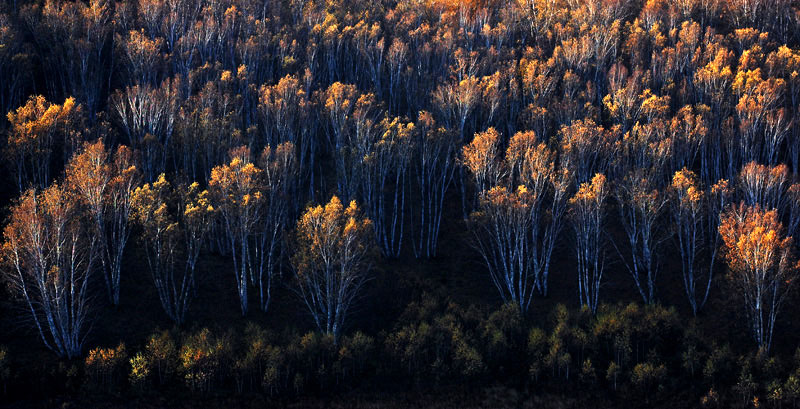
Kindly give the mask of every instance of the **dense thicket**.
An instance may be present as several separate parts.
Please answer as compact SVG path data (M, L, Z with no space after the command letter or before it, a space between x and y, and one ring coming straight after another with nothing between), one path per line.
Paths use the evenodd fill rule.
M792 0L389 0L367 1L283 0L16 0L0 3L0 99L5 217L0 257L3 287L0 363L0 386L48 377L68 391L144 394L183 386L196 393L259 392L268 398L328 395L335 392L498 384L534 397L579 390L610 402L688 402L692 405L795 405L800 395L800 361L795 357L794 284L800 269L794 237L800 230L800 7ZM41 375L27 355L47 355L31 342L37 338L61 367ZM145 324L120 324L147 312L159 317Z

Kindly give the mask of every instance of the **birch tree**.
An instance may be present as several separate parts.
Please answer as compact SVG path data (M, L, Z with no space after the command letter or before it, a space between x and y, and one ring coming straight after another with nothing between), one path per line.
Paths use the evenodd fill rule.
M759 346L769 353L771 347L776 319L782 305L797 276L798 264L792 252L793 241L791 237L786 237L776 210L765 210L757 206L748 206L743 203L729 209L721 215L720 232L723 242L723 251L730 270L729 277L740 293L747 315L752 335Z
M52 175L51 165L54 161L54 156L60 147L65 158L70 156L73 151L69 148L79 146L80 136L80 120L83 109L73 98L67 98L62 105L49 103L42 95L30 97L24 105L6 115L10 125L5 151L12 164L12 169L20 193L29 187L42 189L49 185Z
M621 251L617 249L625 263L644 302L650 304L655 303L656 297L657 278L660 267L658 258L661 245L666 237L661 230L660 219L668 203L667 195L657 189L651 175L647 175L642 171L635 171L622 178L616 185L614 192L617 198L620 217L630 246L630 260L623 256Z
M295 153L295 146L290 142L283 142L275 148L267 147L262 151L259 161L262 171L262 184L264 191L264 207L262 219L256 227L252 274L252 280L258 289L261 309L267 311L271 298L272 283L283 254L284 233L292 216L291 207L292 196L296 194L297 176L297 163Z
M381 122L372 140L364 144L365 151L361 160L364 167L362 174L361 200L366 206L367 214L373 222L377 242L385 256L398 258L402 249L406 206L407 174L415 129L414 123L403 121L399 118L386 117Z
M578 271L578 292L580 304L589 308L592 313L596 313L600 295L600 290L605 269L606 257L604 234L605 230L605 207L609 192L605 176L601 174L596 174L591 181L581 184L579 190L569 201L569 219L575 234L575 249L577 257Z
M72 158L66 168L66 186L76 192L76 196L85 204L93 222L93 233L97 238L103 275L109 301L114 305L119 305L122 258L130 234L128 222L131 211L131 196L140 179L139 172L133 162L132 152L126 146L120 146L112 157L101 139L94 143L86 144L82 152Z
M699 310L703 308L710 292L713 276L713 262L707 267L701 260L707 235L717 235L716 229L708 232L705 218L710 216L705 205L708 201L707 194L701 187L694 172L684 168L674 174L670 190L671 197L670 206L672 222L682 262L682 279L685 293L693 314L696 316ZM715 257L716 249L709 249L712 253L710 257Z
M141 228L140 237L143 243L149 267L162 307L169 318L179 325L184 323L195 293L196 279L196 266L206 235L209 230L215 211L209 200L207 190L202 190L196 182L175 190L162 173L156 181L136 188L131 200L133 209L132 217Z
M566 191L571 182L569 171L555 169L555 154L530 131L516 133L510 140L504 154L500 155L500 136L492 127L486 132L477 134L471 143L463 148L463 162L473 175L478 192L478 209L471 217L471 229L475 235L477 247L489 269L491 277L506 302L511 301L519 305L521 311L526 312L536 289L546 296L550 261L561 227L566 206ZM524 214L525 220L519 219Z
M24 49L23 36L12 17L5 13L0 13L0 78L4 78L4 86L0 88L0 113L5 113L10 111L16 107L21 98L24 91L26 79L28 78L30 73L27 55L23 54Z
M561 127L559 133L561 142L560 147L561 160L565 168L569 169L574 176L577 183L590 182L594 174L605 172L609 167L618 147L616 143L618 132L617 128L605 129L590 119L573 121L570 125Z
M481 194L478 210L471 215L471 223L477 249L489 270L489 274L494 285L500 293L504 303L512 302L519 306L521 312L527 311L535 291L534 276L530 271L529 254L532 244L529 230L531 225L530 210L533 198L524 185L520 185L515 192L510 192L505 187L496 186Z
M233 261L235 278L242 314L246 315L248 308L248 283L252 276L251 268L252 264L251 255L254 236L263 218L265 209L265 198L263 194L262 175L263 171L252 162L250 150L243 146L230 151L231 163L215 167L212 171L209 187L214 205L219 211L224 231Z
M183 285L187 280L191 286L192 295L196 295L198 279L196 269L198 260L217 211L210 202L209 191L201 189L196 181L186 186L179 188L179 202L178 216L179 226L183 234L183 250L185 263L180 293L181 299L175 299L176 311L181 313L177 316L181 318L178 323L182 322L188 309L192 297L188 293L184 293L185 289Z
M45 1L41 6L37 5L26 6L21 12L26 18L38 54L42 61L45 72L44 79L50 94L65 97L73 95L88 108L88 115L93 119L101 102L101 96L109 81L110 74L109 51L113 46L108 46L112 42L113 22L113 3L106 0L93 0L86 2L71 2Z
M738 182L738 186L744 200L749 206L759 206L763 209L776 209L781 217L785 213L789 204L789 196L787 193L790 187L791 181L790 173L786 165L780 164L773 167L762 165L755 162L749 162L743 166L739 172Z
M411 168L414 176L413 191L415 198L411 204L411 217L413 250L416 258L431 258L436 256L443 212L443 206L447 191L452 183L455 170L457 166L456 152L457 148L456 135L451 131L437 125L430 112L421 111L417 123L417 130L412 157Z
M57 183L41 191L29 189L12 205L8 224L4 227L4 241L2 249L3 276L8 283L11 294L20 300L44 345L61 357L74 358L80 355L91 325L91 303L93 296L90 280L99 255L97 238L91 233L91 228L76 197Z
M315 156L320 148L317 138L312 137L309 115L311 104L300 80L292 75L281 78L274 86L262 86L259 91L259 99L258 110L261 115L265 133L265 139L270 146L276 146L281 143L288 142L292 143L296 149L297 170L302 173L302 180L308 178L309 190L313 191L315 162ZM299 211L299 199L294 204Z
M133 211L132 216L141 229L140 237L143 242L149 269L162 306L168 317L180 325L183 321L190 296L191 283L186 276L181 277L176 274L176 270L179 257L179 251L178 247L181 239L180 227L175 217L174 201L172 187L162 172L155 182L145 184L135 190L132 197Z
M374 244L371 221L363 216L357 204L353 200L346 209L338 198L334 195L330 202L324 206L311 207L305 212L297 223L295 250L292 262L298 285L298 290L318 329L323 332L333 336L334 342L338 341L345 325L348 312L357 298L364 284L368 279Z
M530 234L531 238L530 261L536 287L543 295L547 296L551 257L562 229L568 200L567 193L572 183L572 175L567 169L557 167L555 163L555 152L548 148L545 143L539 141L534 131L517 132L509 142L505 157L505 161L511 173L509 177L528 188L533 199L530 210L531 226Z
M142 153L142 171L146 181L151 182L166 168L168 149L172 137L178 110L178 91L181 82L177 80L165 80L159 88L144 84L127 87L122 91L115 92L111 97L109 103L111 111L115 116L130 146Z

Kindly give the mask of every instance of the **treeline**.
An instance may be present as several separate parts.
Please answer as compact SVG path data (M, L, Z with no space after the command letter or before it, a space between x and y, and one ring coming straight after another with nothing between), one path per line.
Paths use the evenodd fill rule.
M691 314L700 317L716 291L738 302L759 357L751 368L766 364L781 334L775 330L800 268L793 239L800 226L800 129L797 112L800 89L800 10L789 0L647 1L614 0L364 1L45 0L5 2L0 9L0 110L9 114L0 123L11 203L3 232L2 270L6 291L43 345L65 359L81 359L92 345L90 329L97 310L113 312L124 296L131 247L140 249L164 315L180 327L191 321L202 257L212 255L230 260L218 279L233 288L243 317L255 306L269 314L274 289L294 289L318 334L313 335L333 357L349 342L373 344L376 350L403 339L356 336L349 324L353 307L378 266L390 260L435 259L442 238L471 246L503 304L512 305L525 322L533 305L550 295L554 261L574 259L574 270L553 273L573 277L571 304L580 306L587 338L603 315L603 302L618 298L604 291L612 263L626 272L646 311L656 311L666 289L679 289ZM569 351L541 364L556 347L545 331L542 358L521 346L520 354L534 354L525 367L550 368L548 381L582 372L639 374L639 391L655 390L662 375L679 370L659 360L675 359L675 352L635 361ZM468 336L452 328L433 336L438 342L405 368L418 377L429 371L460 371L459 364L486 376L496 360L477 333ZM184 335L175 344L231 348L223 333ZM333 358L320 359L327 375L337 365L351 377L355 370ZM121 350L92 352L93 360L122 356ZM466 362L445 363L449 349ZM292 381L302 370L280 369ZM191 354L229 354L196 348ZM290 348L296 340L282 339L279 348ZM442 237L444 224L459 232ZM144 372L146 356L134 356ZM663 274L674 265L680 274Z
M356 331L337 340L321 332L289 333L266 329L251 322L243 330L215 329L156 331L142 344L91 348L84 359L64 363L44 375L31 372L44 371L45 362L18 369L14 376L7 370L15 361L0 352L0 380L4 386L16 386L27 376L43 376L40 382L53 382L53 388L79 404L95 399L122 398L144 402L166 392L175 400L193 397L203 399L224 396L263 396L267 404L279 405L301 397L329 398L377 385L389 392L403 394L407 389L423 393L449 388L461 391L464 404L469 405L483 396L469 387L493 384L507 385L520 391L517 399L525 400L532 396L552 396L554 408L564 394L579 393L578 402L593 402L598 406L616 407L621 402L654 405L670 402L692 407L796 407L800 398L800 351L783 358L766 356L756 351L742 353L729 343L719 343L714 334L706 334L693 322L684 322L675 310L655 305L601 305L595 315L587 308L571 311L559 303L536 327L522 315L515 304L506 304L495 311L461 307L454 302L423 296L408 305L398 321L375 337Z

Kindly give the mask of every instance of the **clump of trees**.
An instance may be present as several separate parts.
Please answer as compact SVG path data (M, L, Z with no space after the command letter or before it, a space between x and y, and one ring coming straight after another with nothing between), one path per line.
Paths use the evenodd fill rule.
M797 371L800 365L796 356L781 360L754 352L738 352L729 345L714 346L709 342L715 337L682 320L675 308L636 304L600 304L594 314L587 308L571 309L559 303L535 324L526 320L514 302L490 310L464 306L447 298L426 294L406 306L398 320L388 331L373 337L358 331L342 336L336 343L332 334L295 332L284 333L250 322L242 329L207 328L155 332L140 345L92 348L79 364L81 368L75 387L103 396L130 393L147 398L154 392L181 389L206 398L222 393L267 396L273 399L335 393L376 381L392 381L416 390L498 380L519 383L543 393L568 387L580 387L600 400L621 399L638 402L663 402L675 394L688 395L700 404L710 402L737 407L757 400L790 407L796 396Z
M58 156L59 151L63 151L63 158L69 158L82 139L80 122L82 118L82 106L73 98L67 98L63 104L59 105L48 102L44 96L38 95L29 98L25 104L8 113L7 119L9 128L5 148L7 157L13 164L12 170L16 178L17 189L20 193L31 187L42 189L48 186L52 179L52 163Z
M575 246L578 268L578 291L580 304L587 307L595 314L599 304L600 291L606 266L606 247L604 243L606 212L605 208L609 193L606 179L603 174L598 173L590 181L582 184L575 195L569 201L569 216L574 232Z
M531 132L519 132L509 139L505 154L501 156L500 147L503 139L493 127L484 132L476 134L472 142L463 148L463 162L473 175L478 197L477 209L471 216L476 246L489 269L493 282L500 292L504 302L515 301L523 312L527 310L536 291L546 296L551 258L563 223L563 219L567 206L567 190L572 182L568 171L555 168L555 154Z
M792 339L774 328L793 328L782 310L794 304L800 212L800 22L797 2L752 0L615 2L550 0L388 1L95 0L77 2L13 0L0 8L0 144L7 176L0 185L0 204L6 205L0 262L3 290L43 344L64 359L93 357L83 366L90 390L114 391L126 376L139 391L179 380L197 394L228 387L280 395L333 391L359 374L402 374L418 385L442 385L450 373L455 380L518 379L552 393L574 383L582 388L606 388L651 406L679 372L703 387L704 405L728 404L720 385L735 385L742 404L758 396L778 405L798 400L800 385L767 361L785 356ZM125 318L127 303L143 281L164 314L178 329L194 327L195 298L220 300L201 307L222 308L231 297L243 315L258 321L277 299L305 307L311 317L290 337L250 327L246 345L232 346L234 335L218 328L155 337L141 350L126 339L129 355L108 345L95 346L98 317ZM360 297L383 285L372 278L390 281L399 300L413 300L402 319L362 326L354 311ZM703 339L690 324L680 329L687 349L671 350L660 342L676 335L675 312L659 306L674 304L701 329L722 317L734 324L746 321L754 339L722 347L727 338ZM473 309L416 298L467 281L458 294L481 299ZM631 301L631 295L646 306L608 307L602 302ZM556 308L552 318L543 313L559 301L582 309ZM375 356L387 359L386 369L364 363ZM136 272L140 258L153 284ZM732 376L725 365L741 357ZM399 315L403 305L380 306ZM759 356L741 351L758 346ZM276 294L289 288L297 297ZM65 379L80 378L76 368Z
M292 256L292 263L301 296L318 329L322 332L332 336L334 343L338 341L344 326L348 311L356 300L363 285L368 280L374 241L371 235L372 221L364 216L354 200L345 208L338 197L334 196L325 206L310 207L301 217L297 224L296 239L298 251Z
M100 248L100 258L108 296L112 304L119 305L122 259L130 234L129 220L132 210L132 196L141 176L136 166L132 151L124 145L119 147L113 155L106 148L102 140L92 143L87 143L68 163L66 169L65 183L75 189L77 195L85 205L93 223L93 232Z
M786 237L784 229L777 216L777 210L763 210L758 206L752 207L742 204L731 208L721 215L720 234L724 243L725 255L730 268L730 278L738 288L747 312L753 336L760 347L768 351L772 344L772 338L778 313L795 280L799 266L793 254L792 237Z
M207 191L201 190L196 182L186 187L173 188L162 173L155 182L142 185L133 192L131 199L133 210L132 217L141 228L141 238L150 271L162 306L168 317L178 324L183 324L196 288L196 265L206 236L210 228L215 212L214 207L210 204Z
M233 258L234 270L242 314L246 315L248 308L248 281L257 286L261 309L266 311L269 305L275 267L280 257L282 233L289 222L290 195L294 193L296 169L294 145L289 141L274 147L266 146L255 164L251 156L250 149L244 146L230 150L230 163L217 166L212 171L209 183L211 198L221 216L221 228L224 232L226 249Z
M26 311L26 318L31 321L44 345L62 357L73 358L80 356L91 324L91 303L93 299L91 291L90 280L99 260L99 245L97 237L93 234L86 212L73 192L58 184L54 184L43 190L27 189L11 208L11 222L4 227L3 263L3 275L13 295L19 298Z

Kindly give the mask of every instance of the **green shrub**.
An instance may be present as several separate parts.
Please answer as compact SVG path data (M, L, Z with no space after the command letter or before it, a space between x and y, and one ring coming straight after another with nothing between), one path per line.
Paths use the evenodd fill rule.
M735 376L735 370L736 364L735 359L728 344L721 347L713 347L709 356L706 360L703 370L703 375L706 381L711 387L716 387L719 391L719 386L730 385L734 382Z
M596 380L596 372L593 364L590 358L586 358L583 362L581 369L580 378L581 382L585 385L594 385Z
M553 314L555 325L548 341L548 352L545 358L545 363L551 370L552 378L560 378L564 380L569 380L569 371L572 357L569 351L572 332L570 326L570 314L568 309L562 304L558 304L555 309Z
M739 396L740 403L743 407L757 399L756 393L759 387L756 376L754 376L752 362L750 357L744 357L739 361L740 371L739 376L737 381L732 390Z
M775 380L767 386L767 400L771 402L773 407L779 407L782 402L786 397L783 386L779 381Z
M261 381L263 388L271 397L283 390L283 386L288 379L287 377L288 371L284 368L285 364L285 351L279 347L273 346L269 346L266 351L266 358L264 370Z
M205 393L209 392L213 383L225 368L226 359L229 355L230 342L226 337L218 338L214 337L206 327L197 333L189 336L182 345L180 353L181 369L185 383L191 390Z
M367 362L369 361L374 349L374 339L360 332L357 332L350 336L343 337L340 343L337 359L337 375L345 379L352 379L357 378L365 371Z
M797 407L797 402L800 398L800 377L796 374L790 374L787 379L783 386L784 395L785 399L792 403L792 407Z
M524 321L518 305L514 303L506 303L498 310L491 313L481 324L481 334L485 348L486 361L491 370L496 373L515 369L520 372L525 370L524 362L517 358L524 353L525 343L525 330Z
M169 331L163 331L156 334L151 335L145 347L145 358L151 373L154 372L157 378L158 384L163 385L170 377L174 373L175 369L179 364L176 344Z
M716 408L720 407L720 400L719 393L715 389L711 388L706 393L700 400L702 407L707 408Z
M386 336L385 343L386 352L397 367L418 385L425 381L440 384L447 382L457 382L474 378L483 374L486 368L482 355L477 346L475 331L481 321L476 309L462 309L453 303L441 304L425 300L421 303L411 303L404 313L400 323Z
M705 344L695 320L692 320L685 330L682 345L682 350L680 354L681 364L682 368L692 377L702 373L703 365L708 355Z
M254 390L256 385L260 385L270 350L267 334L263 329L253 323L249 323L245 330L243 350L238 353L233 365L234 376L236 383L236 388L239 393L243 392L246 385L249 390Z
M296 393L304 391L322 393L329 393L336 382L334 370L334 364L336 360L337 348L332 335L315 332L309 332L291 342L286 349L289 369L295 374L293 382Z
M544 331L539 328L532 328L529 332L527 345L529 365L529 374L532 380L536 382L541 374L544 366L544 361L548 350L547 345L547 336Z

